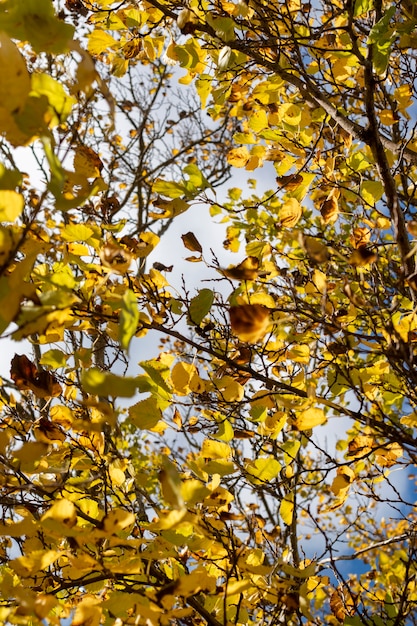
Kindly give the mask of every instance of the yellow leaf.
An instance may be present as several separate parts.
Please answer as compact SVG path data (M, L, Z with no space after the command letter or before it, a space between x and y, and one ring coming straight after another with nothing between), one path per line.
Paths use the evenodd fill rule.
M302 111L301 108L294 104L288 103L284 103L279 108L279 114L283 122L292 126L297 126L300 124Z
M302 215L302 209L300 204L297 199L293 198L289 198L282 206L279 211L279 218L282 228L293 228L297 224L300 219Z
M117 486L121 486L126 481L126 477L124 472L119 466L118 468L116 463L111 463L109 466L109 475L111 482L112 485Z
M31 556L22 556L10 561L10 565L19 576L28 577L34 574L38 574L39 571L47 568L61 556L61 552L54 550L36 550L29 555Z
M389 444L384 448L379 448L375 451L376 455L375 459L377 464L383 467L390 467L395 464L400 457L403 456L403 450L399 443L395 442Z
M140 401L130 407L128 413L130 419L134 425L141 429L151 429L155 427L162 418L162 412L158 406L156 398L152 396Z
M91 595L84 595L81 600L77 605L74 615L71 622L72 626L99 626L101 620L102 610L101 605L103 600Z
M302 431L309 430L313 428L326 422L327 419L325 415L323 410L319 408L314 408L312 407L298 413L298 414L294 422L294 426L297 430Z
M74 526L77 521L77 514L76 509L74 503L66 499L59 499L50 507L42 517L41 520L42 521L49 519L62 523L70 527Z
M202 386L206 385L199 375L196 367L192 364L184 362L179 362L173 367L171 374L171 378L174 388L174 392L179 395L185 395L189 394L191 390L196 390Z
M21 214L23 210L24 204L24 199L22 195L14 191L10 190L0 190L0 221L5 222L12 222L16 220Z
M310 347L306 344L297 344L292 346L288 349L286 353L286 357L291 360L298 363L308 364L310 360Z
M109 48L115 47L119 46L118 42L109 34L102 30L95 30L88 35L88 43L87 47L89 52L94 55L99 55L103 52Z
M277 477L281 470L281 465L272 455L255 458L257 459L248 463L245 469L251 482L255 484L261 484Z
M162 457L162 468L159 473L158 477L160 482L164 501L178 510L184 506L184 502L181 489L182 485L182 481L179 473L175 465L165 456Z
M220 390L222 399L228 402L232 402L241 401L244 395L244 389L242 385L231 376L224 376L217 380L214 381L216 387Z
M259 259L253 256L249 256L243 260L240 264L221 270L222 274L231 279L238 280L254 280L258 277Z
M342 466L337 469L337 474L332 483L331 489L335 496L340 496L342 492L347 491L349 487L355 479L355 474L353 470L348 466Z
M349 258L349 262L352 266L357 267L364 267L373 263L377 260L378 256L375 250L371 249L367 245L362 245L355 249L352 253Z
M281 501L279 510L279 514L283 522L287 525L291 525L293 517L294 507L294 493L292 492L286 495Z
M223 442L210 439L205 439L202 445L201 452L201 457L209 459L224 459L228 458L231 454L231 449L229 445Z
M73 166L76 173L84 176L87 178L95 178L99 176L101 171L103 168L103 164L97 153L89 147L84 145L79 145L76 149L73 161Z
M104 518L103 521L103 528L106 533L113 534L121 531L130 526L134 524L135 520L134 514L121 508L110 511Z
M230 150L227 156L227 160L229 164L237 168L242 168L246 166L250 158L250 153L246 147L244 146Z
M250 117L248 123L249 128L255 132L259 132L264 129L268 127L268 118L266 113L264 110L260 110L253 113Z
M30 78L24 59L17 47L5 32L0 32L0 69L1 73L0 90L0 106L10 113L15 114L21 110L25 103L31 87Z

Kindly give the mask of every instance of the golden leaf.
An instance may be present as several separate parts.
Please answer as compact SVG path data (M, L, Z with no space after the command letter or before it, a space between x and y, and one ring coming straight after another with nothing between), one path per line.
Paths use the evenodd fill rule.
M231 327L233 334L237 336L240 340L250 343L256 343L262 339L266 333L271 322L270 315L270 309L260 304L243 304L245 305L232 306L229 311Z
M374 439L368 435L357 435L353 440L349 441L348 448L348 456L351 457L356 458L368 455L372 452L373 449Z
M367 265L374 263L377 259L377 253L365 245L362 245L355 249L349 258L349 262L352 266L357 267L363 267Z
M73 163L74 170L77 174L81 174L88 178L95 178L101 175L99 174L103 168L103 164L97 153L91 148L85 145L81 145L76 148Z
M227 155L227 160L229 164L233 166L238 168L242 168L246 166L250 158L250 154L247 148L243 146L243 147L236 148L229 151Z
M294 423L295 428L300 431L310 430L316 426L323 424L327 419L324 413L323 409L310 407L310 408L300 412L297 416Z
M353 248L357 249L365 245L369 242L371 233L369 228L362 227L358 227L353 229L352 233L349 240Z
M327 261L329 257L329 253L328 249L320 240L315 237L301 235L301 242L300 242L310 261L310 262L319 264L323 263Z
M282 228L293 228L297 224L300 219L302 215L302 209L300 203L294 198L289 198L282 206L279 211L279 218Z
M342 466L337 469L337 474L332 483L331 489L335 496L340 496L346 494L349 487L355 478L355 473L350 467L346 466Z

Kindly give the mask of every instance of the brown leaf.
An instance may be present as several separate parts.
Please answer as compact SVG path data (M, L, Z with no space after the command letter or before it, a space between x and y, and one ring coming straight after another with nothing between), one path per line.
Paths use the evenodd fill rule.
M270 324L270 310L265 306L258 304L243 304L245 305L231 306L229 313L232 332L242 341L250 343L256 343L262 339L266 333Z
M201 245L195 236L193 232L189 232L181 236L181 238L185 247L189 250L195 252L202 253L202 247Z
M342 592L340 588L334 590L330 598L330 608L333 614L339 622L343 622L347 616L352 616L356 614L355 606L357 598L356 594L352 594L347 591Z
M284 176L275 178L277 182L280 187L285 187L286 190L291 191L297 189L303 181L303 176L300 174L292 174Z
M50 373L44 370L38 370L36 366L24 355L15 355L12 360L10 373L13 380L19 390L31 390L38 398L56 397L60 395L62 391L61 385L57 381L55 377Z
M258 277L259 259L253 256L249 256L236 266L220 270L227 277L231 279L238 280L254 280Z
M333 196L323 202L320 208L320 212L323 220L325 224L335 222L337 219L339 213L338 202L336 198Z

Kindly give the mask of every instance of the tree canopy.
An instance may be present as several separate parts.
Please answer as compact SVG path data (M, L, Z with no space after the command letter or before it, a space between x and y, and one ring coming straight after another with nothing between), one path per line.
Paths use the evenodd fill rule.
M3 342L13 342L15 356L2 366L0 434L0 624L65 626L308 625L395 626L417 624L415 471L417 416L417 4L412 0L394 3L382 0L188 0L0 0L0 330ZM192 219L179 242L166 238L178 216L195 207L205 219L224 224L224 243L195 236ZM205 268L206 281L172 280L172 267L184 259L185 267ZM169 244L172 266L158 261L158 250ZM222 247L236 258L227 268L219 261Z

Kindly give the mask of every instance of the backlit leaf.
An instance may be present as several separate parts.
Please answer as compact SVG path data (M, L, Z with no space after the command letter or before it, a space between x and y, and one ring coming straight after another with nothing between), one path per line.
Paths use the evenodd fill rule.
M297 224L300 219L302 215L302 209L300 203L294 198L289 198L282 206L279 211L279 218L282 228L293 228Z
M129 346L132 338L135 334L137 330L139 317L139 312L137 298L131 289L128 289L125 293L122 299L122 304L119 321L119 341L122 348L125 352L128 352Z
M290 526L292 522L293 518L294 510L294 493L290 492L284 496L284 497L281 501L279 509L279 514L282 520L286 525Z
M262 304L247 304L231 307L229 311L231 328L233 333L242 341L250 343L256 343L264 338L270 326L270 310Z
M191 299L189 309L189 315L191 322L199 326L203 320L209 312L212 306L214 299L214 294L212 290L208 289L201 289L198 294L198 295Z
M294 427L298 430L302 431L309 430L313 428L326 422L327 418L322 409L312 407L300 412L297 415L294 422Z

